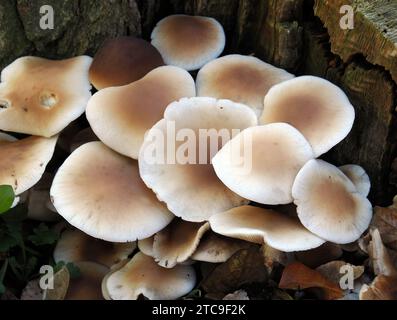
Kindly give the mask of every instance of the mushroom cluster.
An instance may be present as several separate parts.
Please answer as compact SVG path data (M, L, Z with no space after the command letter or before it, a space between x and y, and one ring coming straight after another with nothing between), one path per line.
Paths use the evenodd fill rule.
M98 291L107 299L138 299L141 295L150 299L176 299L189 293L195 286L197 277L194 262L201 261L216 263L224 262L238 251L256 244L263 244L283 252L305 252L329 243L346 244L356 241L368 227L372 217L372 207L367 198L371 183L363 168L357 165L335 166L319 158L343 140L352 128L355 116L354 108L342 90L326 80L312 76L296 76L253 57L235 54L222 56L226 41L222 25L213 18L182 15L173 15L161 20L153 31L150 42L130 36L107 40L92 59L86 56L57 61L33 57L21 57L2 71L0 89L0 130L33 135L19 140L0 132L0 184L12 185L17 196L30 189L31 218L48 221L64 218L68 224L55 249L54 260L81 264L86 275L94 265L96 280L83 279L68 293L71 298L98 298ZM53 175L44 172L56 145L69 154ZM85 113L89 126L75 130L72 122ZM91 83L98 91L91 96Z

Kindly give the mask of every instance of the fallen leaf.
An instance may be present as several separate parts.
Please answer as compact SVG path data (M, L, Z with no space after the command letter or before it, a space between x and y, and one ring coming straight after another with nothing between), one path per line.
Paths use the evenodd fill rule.
M240 250L224 263L223 263L218 266L202 281L201 286L207 293L214 294L222 293L224 295L239 289L242 285L254 283L266 283L268 279L268 274L264 264L262 255L258 247L255 246L248 249Z
M292 253L287 253L273 248L266 244L264 244L261 248L264 260L264 264L270 274L276 265L280 265L284 266L294 261L294 254Z
M316 268L316 272L317 271L326 278L334 283L339 284L340 279L344 276L345 273L341 271L344 266L348 266L352 267L353 271L354 280L357 279L363 275L364 271L364 266L355 266L340 260L338 261L332 261L320 266Z
M393 277L382 275L378 275L374 280L371 285L363 285L360 291L359 296L360 300L397 300L397 277Z
M238 290L225 296L222 300L233 300L238 301L250 300L246 291L242 290Z
M342 256L343 252L339 245L334 244L327 242L319 247L311 250L305 251L296 252L295 255L297 260L301 262L307 266L311 268L315 268L325 263L338 259Z
M44 290L43 300L64 300L68 290L70 281L70 275L68 270L66 266L63 266L59 271L54 274L53 278L53 282L54 286L52 289L48 289Z
M320 288L322 292L323 298L326 300L331 300L341 298L343 297L343 292L338 285L332 282L326 278L317 271L309 268L303 264L299 262L294 262L286 267L283 272L279 285L279 288L284 289L299 290L311 288Z
M392 206L390 207L374 207L374 215L373 219L371 223L371 227L378 229L382 238L384 244L389 248L397 251L397 208Z
M40 281L39 279L35 279L30 281L29 281L26 286L22 291L21 298L21 300L43 300L43 291L40 287Z

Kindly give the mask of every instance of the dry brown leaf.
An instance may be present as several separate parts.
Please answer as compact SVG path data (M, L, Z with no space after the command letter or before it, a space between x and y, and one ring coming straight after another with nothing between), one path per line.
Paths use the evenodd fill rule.
M342 256L343 252L339 245L334 244L327 242L319 247L311 250L298 252L295 253L296 259L301 262L307 266L311 268L315 268L321 265L334 260L338 259Z
M359 296L360 300L397 300L397 277L393 277L382 275L378 275L374 280L371 285L363 285L360 291Z
M323 298L327 300L332 300L344 297L343 296L343 292L339 286L326 278L317 271L307 267L303 264L299 262L294 262L286 267L283 273L279 284L279 288L283 289L287 289L298 290L312 288L318 288L322 289Z
M268 274L263 262L263 258L259 248L255 246L248 249L244 249L237 252L227 261L218 266L202 281L201 286L209 294L221 293L225 295L238 289L243 285L253 283L265 283L268 278Z
M354 279L359 279L357 278L361 277L364 272L364 266L355 266L340 260L338 261L332 261L318 267L316 270L317 271L326 278L334 283L338 284L341 278L341 277L345 274L340 272L340 271L342 267L347 265L352 267L353 269Z
M30 281L29 281L26 286L22 291L21 296L21 300L43 300L43 291L40 287L40 281L39 279L35 279Z
M384 244L389 248L397 251L397 208L392 206L387 208L379 207L374 207L374 216L372 221L371 226L378 229L382 238Z
M53 278L54 288L52 289L48 289L44 290L43 299L44 300L64 300L68 290L70 281L70 275L68 270L65 265L59 271L54 274Z
M293 253L287 253L273 248L266 244L264 244L261 248L264 260L264 264L267 269L269 273L271 273L275 265L279 264L283 266L284 266L294 261L294 257Z

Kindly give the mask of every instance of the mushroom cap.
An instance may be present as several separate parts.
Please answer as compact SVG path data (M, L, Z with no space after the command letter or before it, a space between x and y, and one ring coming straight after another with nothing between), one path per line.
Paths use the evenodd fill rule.
M119 155L100 142L90 142L80 147L74 151L59 169L54 179L50 192L53 203L59 214L63 216L69 223L91 236L111 242L128 242L149 237L162 229L171 222L173 216L148 188L144 184L139 176L138 165L136 161Z
M222 236L211 231L205 234L197 248L193 254L190 258L191 259L196 261L200 261L214 263L221 263L226 261L238 251L242 249L245 249L252 245L251 243L237 239L234 239Z
M200 68L208 62L218 57L224 50L226 39L222 25L213 18L208 17L181 15L171 15L161 20L154 29L151 36L153 46L157 48L161 54L166 64L178 66L189 71L196 70Z
M141 252L148 256L153 257L154 257L153 249L154 237L154 236L140 240L137 242L138 248Z
M186 221L197 222L206 221L212 214L224 211L248 202L231 191L218 179L210 162L213 156L223 144L235 135L237 131L256 125L257 121L255 114L249 107L226 100L217 100L213 98L190 98L171 103L166 110L164 116L149 132L141 149L139 157L140 174L146 185L154 191L159 199L165 202L172 213ZM151 159L153 146L163 159ZM162 148L157 146L165 141L169 144L175 144L175 148ZM191 133L186 137L178 138L179 133ZM220 136L225 137L220 144ZM186 150L188 154L186 159Z
M0 113L0 129L10 131L41 136L50 137L58 133L74 120L84 113L88 101L91 96L91 86L88 79L88 70L92 60L89 56L81 56L69 59L56 61L31 56L19 58L3 70L1 74L0 95Z
M274 248L286 252L299 251L312 249L322 245L325 241L313 234L302 226L298 219L286 216L278 212L273 210L250 206L241 206L212 216L209 221L213 231L222 235L247 241L260 244L265 243Z
M221 57L206 64L199 72L196 79L197 93L198 96L206 96L221 99L227 99L248 105L253 109L258 117L263 113L263 100L270 88L279 83L294 78L294 76L286 71L266 63L256 57L233 54Z
M278 122L282 122L289 123L300 131L312 145L314 152L317 157L328 151L340 142L348 135L352 128L355 117L354 107L351 105L347 96L341 89L330 82L324 79L312 76L302 76L281 83L271 88L264 99L264 109L260 121L263 124Z
M194 288L196 281L196 277L194 269L190 266L178 265L172 269L162 268L154 261L154 259L139 252L123 267L117 271L112 273L107 279L105 286L110 298L114 300L136 300L141 295L151 300L169 300L176 299L188 293Z
M209 223L197 223L187 222L179 219L175 219L169 225L154 236L153 247L153 256L156 262L161 266L167 268L171 268L180 263L187 261L189 258L195 251L199 244L202 237L209 228Z
M184 97L191 97L195 96L195 86L194 81L190 74L186 71L177 67L171 66L163 66L155 69L140 80L125 86L104 89L96 93L89 101L86 112L87 118L94 132L102 142L119 153L137 159L139 151L144 139L145 133L162 118L166 107L172 102Z
M91 66L89 70L89 79L96 89L100 90L104 88L118 86L123 86L138 80L157 67L164 65L164 61L156 48L148 42L142 39L131 36L123 36L106 40L99 49L95 55Z
M103 265L91 262L79 262L75 264L79 269L81 274L76 278L71 278L69 283L69 287L65 296L65 300L103 300L101 285L103 279L109 271L109 269Z
M50 222L60 220L61 217L56 212L54 212L51 204L50 195L49 191L53 180L53 175L47 172L45 172L38 183L29 190L27 191L28 195L28 218L34 220Z
M1 132L0 133L0 142L14 142L18 140L18 139L8 134Z
M299 219L305 227L315 234L328 241L340 244L350 243L358 239L361 235L368 227L372 217L372 206L368 199L359 193L351 181L336 167L322 160L311 160L301 169L296 178L292 189L292 193L297 209Z
M306 162L314 158L313 149L301 133L293 127L285 123L275 123L267 125L248 128L226 144L215 156L212 160L213 166L218 177L226 186L240 196L258 203L273 205L290 203L293 201L291 191L295 177Z
M113 243L100 240L93 238L78 230L65 230L58 241L53 254L55 262L60 262L62 261L66 263L84 261L89 261L101 264L110 268L114 265L125 259L136 249L136 242L124 243Z
M57 135L51 138L47 138L31 136L27 138L15 141L10 141L0 140L0 185L9 185L13 186L15 194L19 195L33 186L38 182L44 173L46 167L53 155L57 139Z
M355 186L358 192L362 194L365 197L367 197L370 191L371 185L370 179L368 175L365 170L361 166L353 164L349 164L349 165L340 166L339 168L352 182Z

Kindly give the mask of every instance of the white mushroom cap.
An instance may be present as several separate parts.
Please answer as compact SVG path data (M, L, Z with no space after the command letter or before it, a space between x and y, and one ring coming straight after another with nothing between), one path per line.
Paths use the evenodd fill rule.
M324 79L312 76L302 76L281 83L271 88L266 96L264 100L264 110L260 120L262 124L278 122L285 122L290 124L299 130L306 138L310 142L317 157L328 151L340 142L348 135L352 128L355 117L354 107L351 105L347 96L341 89L330 82Z
M242 197L259 203L272 205L287 204L293 201L291 192L293 183L297 174L306 162L314 158L313 150L310 145L300 132L288 124L282 123L275 123L267 125L249 128L245 130L230 141L216 154L212 161L216 174L227 187Z
M142 79L125 86L106 88L96 93L90 100L88 104L86 114L91 127L100 140L108 146L119 153L137 159L140 148L143 142L145 133L162 118L166 107L172 102L180 99L184 97L192 97L196 95L194 81L190 74L186 71L177 67L169 66L164 66L155 69L149 73Z
M169 65L176 65L189 71L199 69L208 62L218 57L224 50L226 39L222 25L213 18L197 16L179 15L172 15L165 18L158 23L154 29L151 36L153 46L157 48L161 54L165 63Z
M86 55L69 59L56 61L35 57L23 57L18 59L1 72L0 97L0 129L10 131L41 136L50 137L58 133L74 120L84 113L88 101L91 96L90 90L91 86L88 79L88 72L92 59Z
M196 261L201 261L213 263L221 263L226 261L239 250L247 248L252 245L251 243L237 239L225 237L210 231L205 234L197 248L193 254L190 258Z
M230 237L260 244L265 243L274 248L286 252L299 251L312 249L322 245L325 241L313 234L303 227L299 220L284 215L276 211L250 206L241 206L219 214L213 215L210 220L211 229L215 232Z
M339 168L352 182L355 186L358 191L359 192L365 197L367 197L370 191L371 185L370 179L364 168L358 165L351 164L349 165L340 166Z
M65 230L58 241L53 254L55 262L60 262L62 261L66 263L72 262L89 261L98 263L107 266L109 268L123 260L127 259L130 254L136 249L136 242L124 243L115 243L107 242L93 238L77 230Z
M270 88L279 83L294 78L294 76L286 71L266 63L255 57L234 54L222 57L212 61L205 65L199 72L196 79L197 95L202 96L212 97L220 99L227 99L248 105L253 109L258 117L263 113L263 100Z
M142 39L131 36L122 36L116 38L108 39L104 42L95 55L89 71L90 79L91 83L99 90L108 87L126 85L140 79L152 70L164 64L163 60L157 49L153 47L150 43Z
M173 216L148 188L144 184L139 176L138 165L136 161L119 155L100 142L90 142L80 147L74 151L59 169L54 179L50 192L55 208L69 223L93 237L113 242L127 242L149 237L164 228L172 220Z
M211 98L191 98L189 99L182 99L169 105L164 114L164 119L160 121L150 130L140 151L139 160L140 174L146 185L154 191L160 200L166 203L170 211L184 220L194 222L204 222L213 214L238 206L247 201L233 193L218 179L210 162L213 156L220 148L226 142L235 135L238 131L257 124L257 120L254 113L249 107L226 100L218 100ZM175 144L175 148L159 148L158 145L163 142L169 144ZM160 159L151 159L153 148L157 150ZM178 138L179 133L188 133L186 137Z
M340 244L344 244L356 241L368 227L372 217L372 205L364 196L359 193L351 181L336 167L322 160L311 160L304 166L298 174L294 183L292 191L294 202L297 206L298 217L304 226L317 235L329 241Z
M194 288L196 281L196 277L194 269L190 266L177 265L174 269L161 268L152 258L141 253L137 253L124 267L113 273L107 278L104 291L108 293L110 298L114 300L136 300L141 295L151 300L169 300L176 299L188 293Z
M209 228L209 223L195 223L183 221L184 220L174 219L167 227L154 236L153 249L153 257L160 266L167 268L171 268L180 263L187 261L189 258L195 251L199 244L202 237Z
M53 155L57 139L57 136L50 138L35 137L33 136L17 141L10 141L0 140L0 185L11 185L14 189L15 194L19 195L33 186L38 182L44 173L46 167Z

